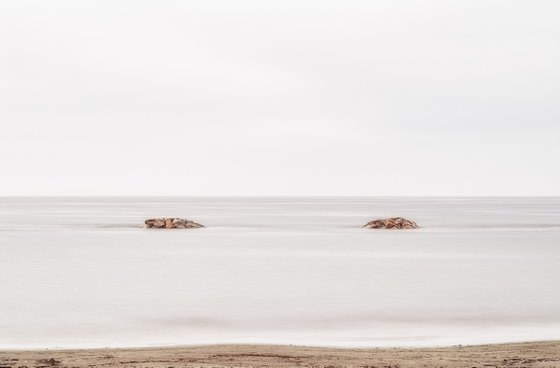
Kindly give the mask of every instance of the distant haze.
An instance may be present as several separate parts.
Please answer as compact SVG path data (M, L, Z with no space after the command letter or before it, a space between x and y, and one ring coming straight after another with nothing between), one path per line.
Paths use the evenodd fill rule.
M420 1L393 0L379 1L209 1L122 1L45 1L1 0L0 9L0 195L560 195L560 1L494 1L490 0Z

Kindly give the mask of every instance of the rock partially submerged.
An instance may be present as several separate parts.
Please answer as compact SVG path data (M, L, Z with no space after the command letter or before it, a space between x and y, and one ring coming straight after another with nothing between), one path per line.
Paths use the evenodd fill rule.
M205 226L192 221L180 218L152 218L145 220L144 228L169 229L184 229L201 228Z
M400 217L391 217L393 218L380 219L374 220L369 222L362 227L370 229L415 229L419 226L413 221Z

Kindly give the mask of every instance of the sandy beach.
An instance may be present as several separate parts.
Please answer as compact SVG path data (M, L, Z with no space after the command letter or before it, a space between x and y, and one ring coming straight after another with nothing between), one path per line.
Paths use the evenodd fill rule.
M151 367L155 368L198 367L317 367L331 368L340 367L384 368L411 367L560 367L560 341L544 342L466 346L459 346L440 348L346 349L261 345L217 345L194 347L182 347L127 349L53 350L19 351L0 351L0 368L97 367Z

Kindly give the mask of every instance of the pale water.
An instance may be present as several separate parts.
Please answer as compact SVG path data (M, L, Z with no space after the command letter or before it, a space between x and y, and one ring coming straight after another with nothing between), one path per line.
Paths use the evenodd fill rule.
M225 343L273 343L342 346L417 346L560 339L560 198L65 198L4 198L0 200L0 348L132 346ZM192 230L148 230L139 228L146 217L179 215L205 224L208 228ZM417 220L422 229L404 231L370 230L359 228L370 219L398 215Z

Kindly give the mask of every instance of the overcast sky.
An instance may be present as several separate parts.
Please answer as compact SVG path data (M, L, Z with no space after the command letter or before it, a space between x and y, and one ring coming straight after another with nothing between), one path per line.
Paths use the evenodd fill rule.
M0 195L560 195L560 2L555 0L499 1L486 0L286 1L182 1L162 0L52 1L0 0Z

